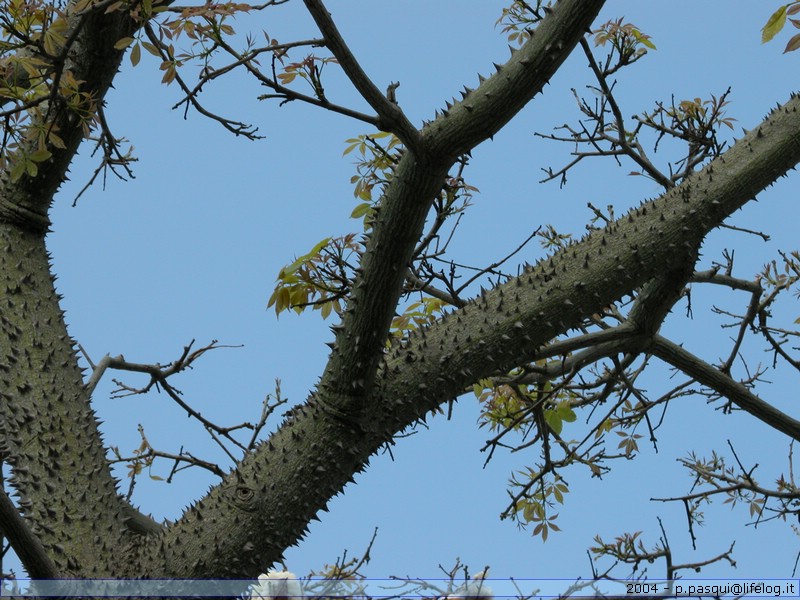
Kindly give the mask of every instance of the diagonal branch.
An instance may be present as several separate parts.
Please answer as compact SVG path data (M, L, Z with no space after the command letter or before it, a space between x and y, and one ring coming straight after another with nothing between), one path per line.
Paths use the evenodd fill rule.
M336 58L339 64L354 86L362 96L378 115L378 125L379 129L393 133L399 138L408 149L415 151L419 148L420 137L416 128L412 125L398 105L385 96L365 73L339 32L329 12L321 0L304 0L306 7L318 26L326 41L327 46Z
M648 349L655 356L677 368L702 384L714 390L740 408L777 430L796 440L800 440L800 421L784 413L754 394L745 386L675 343L657 335Z
M0 531L10 542L14 550L31 578L36 579L54 579L59 577L59 572L49 557L39 538L32 532L4 490L0 486Z
M460 156L498 132L508 121L543 89L589 28L605 2L604 0L560 0L531 33L530 39L519 49L513 52L511 59L503 65L495 65L497 72L485 80L474 90L465 89L462 99L443 111L442 116L423 128L423 137L428 144L428 149L437 156Z

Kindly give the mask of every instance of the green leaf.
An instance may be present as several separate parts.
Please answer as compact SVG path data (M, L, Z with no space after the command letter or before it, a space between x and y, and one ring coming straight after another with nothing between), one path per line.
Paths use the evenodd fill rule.
M25 172L25 160L18 160L14 165L11 170L10 175L11 182L14 183L18 181L22 176Z
M766 24L762 29L762 43L766 43L772 39L781 31L785 24L787 15L787 6L783 6L773 13Z
M563 421L570 422L574 422L577 418L574 411L567 402L563 402L558 406L557 411L558 415Z
M331 238L329 237L322 240L312 248L310 252L297 258L294 262L284 268L281 272L292 273L310 259L319 254L322 248L326 246L330 242Z
M643 34L639 31L634 29L633 34L637 41L645 46L650 49L657 50L655 45L651 40L650 42L649 36Z
M556 411L552 410L545 410L544 413L544 417L547 424L554 433L560 434L563 428L563 422L561 417Z
M34 152L29 156L29 160L36 162L42 162L48 159L52 156L52 153L46 149L42 149Z
M331 314L333 307L333 302L327 302L321 306L321 315L323 319L327 319L330 314Z
M653 50L657 50L655 44L646 37L643 36L639 38L640 42L647 47Z
M139 43L133 46L130 56L130 61L132 66L137 66L140 61L141 57L141 48Z
M356 219L361 218L369 212L371 208L371 204L367 202L359 204L355 208L349 217Z

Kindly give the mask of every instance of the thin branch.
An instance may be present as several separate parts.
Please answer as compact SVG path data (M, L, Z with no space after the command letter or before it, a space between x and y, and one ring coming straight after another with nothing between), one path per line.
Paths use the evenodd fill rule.
M421 142L419 132L410 122L397 104L392 102L379 89L366 74L352 53L339 32L329 12L321 0L304 0L307 9L316 23L324 37L328 47L336 58L339 64L356 89L378 115L377 127L383 131L394 133L412 153L419 150Z
M57 579L60 575L40 540L32 531L2 487L0 485L0 531L10 542L14 550L31 578L36 579Z
M197 99L197 94L202 86L202 82L192 90L189 87L175 70L175 80L184 92L186 96L183 101L175 105L175 107L179 106L183 102L187 102L187 110L190 103L197 112L206 117L221 124L225 129L238 136L241 135L248 139L253 140L263 137L256 134L257 128L242 122L232 120L214 113L205 108ZM145 23L144 30L148 38L158 51L162 61L169 61L171 57L168 49L158 37L152 27L151 23Z
M675 184L651 163L640 147L636 150L628 141L624 119L621 111L607 81L607 75L602 72L594 58L592 51L585 37L581 39L581 47L589 62L589 65L596 77L603 93L603 97L607 101L615 120L617 138L613 141L624 150L624 154L631 158L651 178L656 181L667 190L671 189Z
M260 83L276 91L277 95L269 94L259 96L260 100L275 98L281 99L285 102L292 101L300 101L306 103L371 124L376 128L381 129L378 118L367 114L314 97L299 93L278 83L277 81L266 76L252 64L252 57L240 54L232 47L220 38L217 42L221 48L237 59Z
M754 394L746 387L718 369L674 343L657 334L648 348L653 355L686 373L702 384L709 387L732 402L736 406L754 416L766 424L796 440L800 440L800 422L766 402Z

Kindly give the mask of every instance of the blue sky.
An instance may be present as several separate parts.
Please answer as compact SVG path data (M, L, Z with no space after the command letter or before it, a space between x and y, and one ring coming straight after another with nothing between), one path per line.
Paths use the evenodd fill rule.
M236 138L200 116L171 110L180 90L161 85L157 64L145 57L135 70L126 64L107 100L112 130L136 147L135 180L94 186L73 209L72 198L91 174L93 160L86 145L53 209L53 232L47 237L71 332L97 362L106 352L140 362L170 361L191 338L245 347L213 352L174 382L207 417L229 424L257 417L261 400L281 378L283 394L297 403L305 399L324 365L330 332L318 314L276 316L265 308L279 268L325 237L353 231L352 157L342 157L345 139L370 130L363 124L307 106L271 104L254 100L263 90L238 74L207 90L208 106L257 125L267 138L256 143ZM335 560L345 548L351 557L364 549L376 526L379 530L367 575L433 577L458 557L476 571L490 564L492 576L569 577L590 574L586 551L596 533L609 539L625 531L645 530L648 545L657 542L661 516L678 562L691 562L722 553L735 538L738 569L708 567L703 576L788 577L800 545L787 524L770 522L753 531L745 509L708 506L696 553L691 550L682 505L650 503L649 498L687 492L692 481L674 462L692 449L704 455L731 438L744 461L761 465L757 472L766 485L786 469L788 441L743 416L725 417L697 397L672 403L656 454L651 446L599 482L576 470L567 474L571 489L558 521L562 531L545 544L497 517L506 504L506 481L513 471L535 462L537 454L499 455L483 469L485 432L476 427L478 408L471 395L459 400L451 422L437 416L413 436L399 440L391 457L379 455L311 529L301 546L286 553L287 568L302 574ZM539 183L541 167L562 165L571 149L532 136L579 117L570 90L592 83L585 59L576 52L541 95L501 133L475 150L465 178L480 190L453 244L453 258L484 265L504 255L542 223L579 234L590 216L586 202L622 210L658 193L656 185L606 160L582 164L571 173L567 187ZM652 108L655 101L719 95L732 86L730 115L738 119L737 130L757 124L769 108L789 97L800 56L780 54L785 39L762 47L759 29L779 3L737 0L651 2L611 1L598 22L623 16L651 36L659 49L619 76L618 92L627 116ZM506 39L493 25L505 3L497 0L329 0L329 8L356 56L381 88L399 79L398 101L416 124L508 55ZM109 443L126 452L138 446L138 422L158 449L177 452L181 445L201 456L223 460L204 433L162 395L111 400L109 374L93 399ZM713 234L704 248L704 269L726 247L735 247L740 276L751 276L780 249L796 249L794 178L780 181L731 221L773 235L768 244L725 231ZM704 307L716 302L741 311L746 300L731 294L712 296L695 290L693 321L679 309L664 330L712 362L725 353L728 334ZM213 481L194 471L169 484L140 479L133 500L159 518L174 518ZM283 42L318 35L296 1L255 18L237 20L237 31L264 29ZM762 395L793 413L795 385L779 372ZM364 107L331 66L326 89L336 102ZM654 369L645 381L653 395L671 385L667 369ZM790 324L799 309L790 303L779 308ZM541 251L531 245L522 258L533 262ZM171 465L157 462L153 473L166 475ZM751 361L770 360L753 346ZM652 565L650 574L661 577L664 565Z

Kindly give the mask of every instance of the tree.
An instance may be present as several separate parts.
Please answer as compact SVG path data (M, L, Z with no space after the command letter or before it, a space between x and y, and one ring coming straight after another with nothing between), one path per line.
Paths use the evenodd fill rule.
M710 231L798 162L796 99L791 99L727 151L716 141L714 126L724 124L723 98L661 107L640 125L688 141L688 158L666 177L650 165L616 113L611 89L602 90L605 103L598 113L585 103L586 116L602 126L596 130L568 132L568 138L609 145L602 153L628 156L668 191L619 219L597 211L600 224L583 239L569 244L550 231L553 255L471 300L449 277L427 266L426 219L449 219L470 190L457 171L472 148L496 133L541 90L567 57L593 23L604 2L561 0L549 14L514 3L509 32L524 42L508 62L419 130L405 117L392 86L384 93L363 73L320 1L305 1L323 36L305 45L325 45L373 111L366 115L329 102L319 73L328 62L316 58L280 65L287 45L268 40L268 46L239 53L226 43L225 16L248 7L217 4L162 18L152 4L72 3L65 12L50 6L10 4L6 70L8 118L3 183L3 455L14 471L14 485L40 545L8 530L32 575L223 577L257 575L302 534L308 522L374 454L402 430L475 385L491 402L490 422L507 430L530 424L543 440L543 466L520 485L512 508L545 533L553 526L544 507L559 494L559 464L550 451L559 446L574 454L558 435L579 406L609 397L580 392L573 378L585 365L608 358L613 364L607 391L629 390L626 372L640 356L654 356L684 371L716 395L796 440L799 423L770 406L730 373L730 365L709 366L657 333L690 279L746 288L754 294L754 312L741 321L741 332L756 326L780 355L783 346L771 327L759 284L732 279L725 269L694 272L699 247ZM342 310L328 364L310 398L266 442L251 449L236 469L178 521L165 528L147 519L119 497L89 405L94 378L83 379L59 309L44 244L48 209L86 131L96 122L107 168L128 165L103 117L102 102L128 45L133 59L144 48L162 56L165 79L179 81L181 62L165 36L169 28L210 43L267 84L278 98L313 104L360 119L395 138L367 137L354 141L366 154L361 182L368 235L362 247L354 238L328 241L287 268L274 297L278 310L313 302L323 310ZM648 40L639 30L611 22L600 32L616 50L620 67L635 60ZM760 497L773 493L716 464L698 463L696 472ZM624 433L647 416L648 404L595 422L597 432ZM771 294L794 284L794 258L786 256L789 274L772 273ZM418 290L429 300L393 321L400 300ZM594 64L601 90L617 64ZM280 76L257 70L256 57L272 57ZM604 455L575 454L580 461L602 471ZM167 388L170 369L141 367ZM289 86L293 77L307 79L313 92L306 96ZM209 115L237 133L253 135L244 124ZM172 371L188 366L209 347L185 354ZM205 111L194 88L187 85L187 103ZM778 499L795 500L794 483L785 482ZM135 369L129 362L107 360L93 375L108 367ZM205 82L225 73L218 69L200 75ZM625 435L625 452L633 451L636 437ZM633 304L619 309L618 299L633 294ZM358 257L351 269L344 260L346 250ZM583 332L571 338L558 338L572 329ZM398 338L387 347L390 331ZM370 201L376 187L381 200Z

